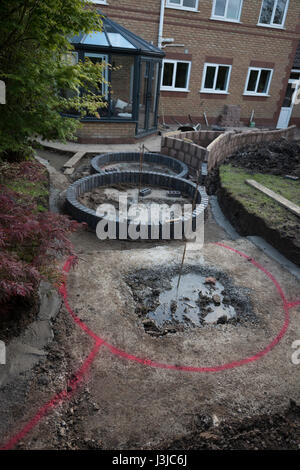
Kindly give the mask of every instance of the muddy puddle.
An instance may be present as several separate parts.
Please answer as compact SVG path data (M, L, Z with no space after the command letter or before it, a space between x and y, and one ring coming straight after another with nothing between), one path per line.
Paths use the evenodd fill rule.
M178 276L173 277L171 281L171 289L162 292L159 297L159 305L156 310L147 314L147 317L154 321L160 328L173 322L177 323L190 324L196 326L200 326L204 323L209 324L217 322L226 322L231 319L237 317L236 311L229 303L230 301L222 284L214 279L206 281L206 277L193 273L182 275L179 287L177 291Z
M185 267L180 280L179 287L177 291L179 273L177 269L157 272L143 270L128 277L127 281L132 290L133 296L137 304L136 310L142 326L146 332L154 336L160 336L193 328L216 327L228 324L235 325L256 321L253 313L249 295L249 290L235 285L226 274L213 268L199 267L195 270Z

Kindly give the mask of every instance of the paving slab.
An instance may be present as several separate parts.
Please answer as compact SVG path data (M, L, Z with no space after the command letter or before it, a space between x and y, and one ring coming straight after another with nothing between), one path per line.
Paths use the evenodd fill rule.
M77 153L77 152L92 153L98 153L96 154L115 152L131 152L140 150L140 146L144 144L149 151L156 152L161 152L161 137L157 135L151 136L141 141L137 141L136 143L132 144L80 144L71 142L63 143L56 141L37 140L46 148L61 151Z

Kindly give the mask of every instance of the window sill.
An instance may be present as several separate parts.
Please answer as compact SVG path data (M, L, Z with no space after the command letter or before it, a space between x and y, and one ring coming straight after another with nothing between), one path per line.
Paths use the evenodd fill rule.
M165 88L160 88L160 91L176 92L188 93L191 91L187 89L182 90L184 89Z
M165 8L179 10L194 12L199 13L199 10L194 8L183 7L177 6L179 7L167 5L166 4Z
M199 89L199 93L211 94L220 95L227 95L231 94L228 92L209 90L201 89L200 91Z
M266 94L259 94L247 93L243 93L243 96L258 97L264 97L266 98L271 96L272 95Z
M269 28L279 30L285 30L287 29L282 26L279 26L267 24L261 24L259 23L255 26Z
M210 20L217 21L219 21L231 23L241 24L243 23L239 20L236 20L218 17L210 17Z

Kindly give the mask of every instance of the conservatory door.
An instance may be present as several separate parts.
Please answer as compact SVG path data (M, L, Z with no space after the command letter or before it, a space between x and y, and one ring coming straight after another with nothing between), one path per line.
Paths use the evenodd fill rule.
M156 128L157 120L157 100L159 72L159 62L143 59L142 58L140 66L140 90L139 97L138 120L138 129L137 133L140 134L146 133Z

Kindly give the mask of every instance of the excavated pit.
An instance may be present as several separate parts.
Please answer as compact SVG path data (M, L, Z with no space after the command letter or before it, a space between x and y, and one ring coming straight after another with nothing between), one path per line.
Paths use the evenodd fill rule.
M207 266L199 267L184 266L178 290L179 268L174 269L150 270L142 270L128 275L126 280L132 291L133 297L136 303L136 312L140 326L144 328L146 332L153 336L163 336L167 334L181 332L191 329L214 328L221 328L228 324L236 326L246 326L250 323L256 323L257 319L252 309L249 289L235 285L226 273Z

